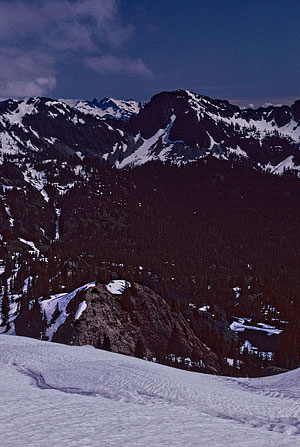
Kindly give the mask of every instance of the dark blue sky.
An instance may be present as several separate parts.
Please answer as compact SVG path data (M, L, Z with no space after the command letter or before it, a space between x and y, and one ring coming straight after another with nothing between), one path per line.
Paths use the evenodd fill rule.
M86 98L109 96L120 98L134 98L147 100L158 91L184 88L210 96L229 99L239 104L287 103L300 96L300 37L299 28L300 0L72 0L0 0L0 80L1 96L23 96L44 94L55 97Z

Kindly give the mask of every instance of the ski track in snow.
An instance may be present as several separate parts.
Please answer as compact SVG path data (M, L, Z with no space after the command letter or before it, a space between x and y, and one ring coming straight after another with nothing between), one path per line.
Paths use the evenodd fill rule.
M38 447L45 445L86 447L145 446L183 446L228 447L234 445L246 447L265 445L273 447L291 447L300 445L300 369L279 376L257 379L239 379L213 376L183 371L130 357L94 349L89 346L79 347L67 346L20 337L0 335L0 391L1 395L0 444L6 447Z
M16 367L19 372L33 379L36 385L39 389L50 389L60 391L65 393L78 394L83 395L96 396L96 393L83 391L78 388L60 387L56 387L51 385L47 383L44 377L41 373L33 371L29 369L20 367L16 364L15 365Z

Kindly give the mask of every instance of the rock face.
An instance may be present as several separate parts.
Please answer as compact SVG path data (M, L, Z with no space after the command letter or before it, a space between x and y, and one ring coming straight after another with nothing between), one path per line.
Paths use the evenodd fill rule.
M206 372L215 373L221 372L222 363L213 351L200 341L181 314L174 311L162 297L147 287L137 284L130 288L120 295L115 295L109 292L104 285L99 284L82 291L79 291L69 303L67 309L68 316L63 325L59 327L52 340L56 342L79 345L89 344L95 347L123 354L151 359L155 358L159 361L172 354L177 357L188 358L194 362L204 364ZM82 301L86 303L86 307L78 319L75 318Z

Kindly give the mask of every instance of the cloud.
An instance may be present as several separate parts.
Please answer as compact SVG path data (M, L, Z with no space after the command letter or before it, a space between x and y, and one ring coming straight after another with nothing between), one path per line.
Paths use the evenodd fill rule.
M141 59L133 59L126 57L119 57L107 55L108 56L96 57L87 57L84 61L87 66L101 74L112 73L125 73L139 75L148 77L152 77L153 75L151 71Z
M10 97L33 96L42 96L51 92L56 84L56 80L55 71L52 66L53 62L52 58L45 54L38 51L29 51L24 54L23 51L17 48L0 48L0 86L1 96Z
M0 51L0 80L1 96L9 96L14 97L36 95L46 95L56 87L57 75L65 61L70 61L80 67L82 63L94 70L104 73L129 73L150 76L151 72L141 59L131 59L124 57L109 56L109 52L122 52L124 44L134 36L134 28L130 25L124 23L120 15L119 0L0 0L0 39L2 47Z
M244 98L229 98L229 100L232 104L236 104L242 108L253 108L264 107L275 106L290 105L298 99L300 98L296 96L285 96L287 97L283 97L251 98L246 99Z
M83 49L89 50L95 49L100 42L114 45L120 44L132 35L132 27L123 25L119 14L116 0L46 0L27 2L20 0L0 1L0 39L15 42L26 41L30 37L34 39L38 37L40 44L45 44L52 48Z

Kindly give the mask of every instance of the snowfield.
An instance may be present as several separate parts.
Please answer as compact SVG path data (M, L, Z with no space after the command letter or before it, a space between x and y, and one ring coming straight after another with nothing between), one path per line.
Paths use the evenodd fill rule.
M282 375L258 379L236 379L212 376L178 370L138 359L95 349L89 346L80 347L68 346L19 337L0 335L0 390L1 396L0 445L4 447L77 446L95 447L100 446L196 446L215 447L238 446L257 447L265 445L279 447L300 445L300 369Z

